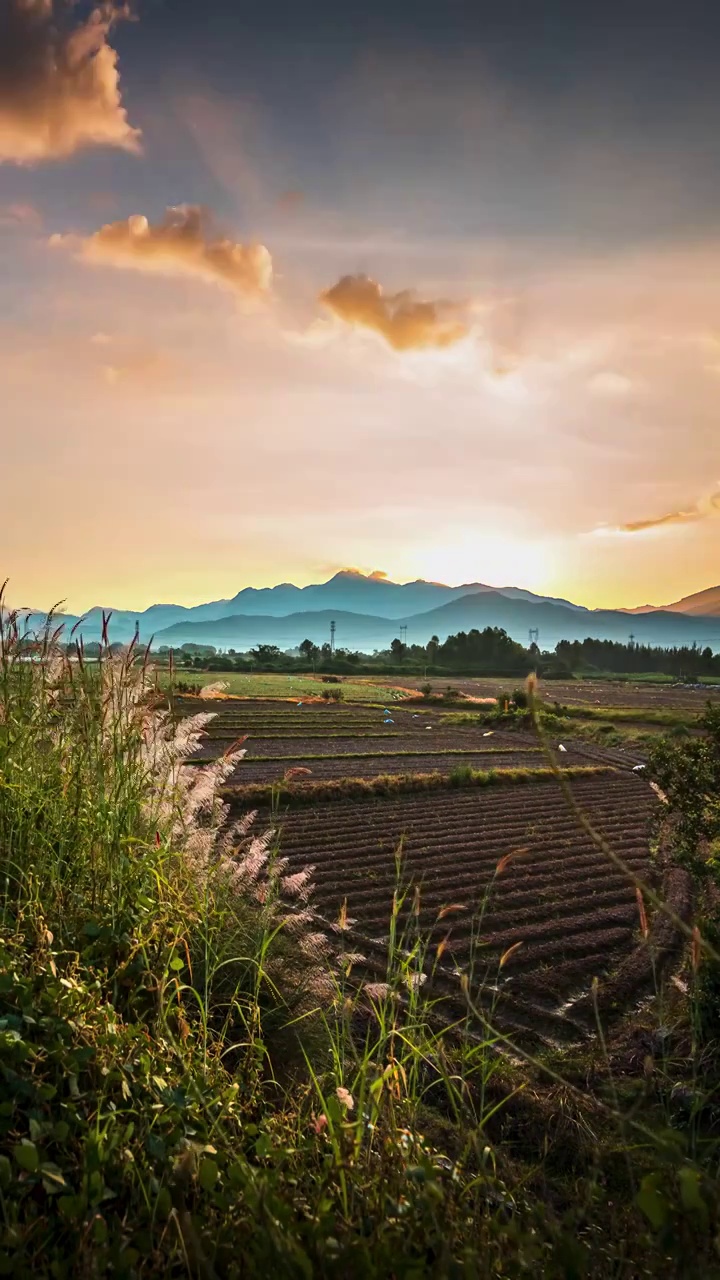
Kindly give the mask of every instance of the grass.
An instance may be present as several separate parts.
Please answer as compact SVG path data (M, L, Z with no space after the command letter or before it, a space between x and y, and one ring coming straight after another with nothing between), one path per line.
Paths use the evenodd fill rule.
M16 1277L204 1277L284 1276L292 1280L548 1277L710 1276L717 1273L718 1196L712 1143L697 1160L679 1115L671 1138L660 1073L645 1072L624 1111L609 1052L598 1052L594 1069L603 1076L595 1094L563 1077L560 1063L499 1054L498 1036L472 1005L469 973L460 976L468 1011L452 1025L440 1019L421 977L439 958L419 932L413 894L398 854L396 895L388 922L389 954L382 981L367 981L343 910L332 930L318 930L307 874L289 875L271 833L231 817L217 792L238 762L233 755L188 773L183 765L207 722L194 717L176 724L158 708L135 653L69 664L49 634L32 662L21 660L14 620L0 610L0 1274ZM526 783L539 777L518 771L491 780ZM410 903L409 925L400 926L402 903Z
M458 765L449 774L438 772L383 775L370 779L345 777L334 780L302 782L287 781L229 786L226 791L226 796L254 808L284 805L309 805L328 800L343 799L363 800L381 796L416 793L459 787L511 786L546 782L554 774L550 768L525 769L515 768L476 770L467 765ZM617 774L617 770L608 765L570 766L563 769L563 775L574 778Z
M605 706L598 708L592 708L585 705L563 705L560 714L565 717L587 720L615 721L664 726L679 726L688 728L696 726L698 722L698 715L684 710ZM553 712L553 705L545 703L542 709L549 712Z
M205 686L218 683L226 686L229 696L248 698L268 698L289 699L320 698L324 691L340 689L345 702L358 702L381 703L395 693L405 697L406 690L396 690L391 686L344 677L339 685L324 684L320 675L315 676L277 673L245 673L241 672L203 673L180 671L177 678L200 691ZM160 686L165 689L170 684L170 673L165 670L157 672Z
M528 747L515 747L511 745L503 747L484 746L472 749L466 748L455 748L424 750L419 748L414 750L410 749L398 750L393 746L386 752L376 750L345 752L334 756L331 751L313 754L304 752L300 755L294 756L252 755L247 758L253 763L281 762L285 760L321 761L334 760L340 761L351 760L376 759L380 756L387 755L393 758L412 757L475 757L479 755L510 754L530 754L539 752L540 748L536 746ZM222 758L205 756L203 760L187 762L195 764L206 763L208 759Z

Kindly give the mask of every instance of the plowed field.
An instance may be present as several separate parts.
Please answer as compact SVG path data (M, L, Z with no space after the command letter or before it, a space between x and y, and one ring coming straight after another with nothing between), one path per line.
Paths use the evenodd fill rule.
M619 707L641 710L685 710L700 714L708 698L715 700L720 699L720 685L710 685L700 688L638 682L608 681L578 679L566 681L539 681L539 695L545 701L589 706L594 708ZM492 678L456 678L446 676L441 678L435 677L428 681L413 678L393 677L392 684L416 692L426 683L430 683L434 692L442 693L449 685L463 694L479 698L487 698L510 693L524 683L522 679Z
M228 780L228 786L279 782L289 769L303 768L311 771L303 776L309 782L347 778L372 779L383 775L440 773L449 774L461 764L477 770L517 768L546 768L549 762L534 736L511 731L488 731L478 724L448 724L437 710L420 713L394 707L387 725L381 708L310 705L299 707L292 703L213 701L203 704L187 700L182 709L208 709L216 713L195 759L208 761L222 754L236 740L243 736L246 756ZM561 765L593 763L601 758L570 747L564 752L554 751Z
M362 949L371 974L382 977L396 877L396 852L403 841L403 881L420 887L419 913L411 914L409 893L399 919L400 927L429 938L428 969L434 966L437 946L443 940L444 950L431 983L451 1008L461 1006L457 971L473 973L473 991L501 1031L552 1044L587 1034L587 1017L574 1018L573 999L588 991L593 978L609 975L637 944L639 919L634 887L582 829L554 781L521 791L493 790L423 794L356 804L342 801L288 813L281 827L281 848L294 869L314 864L315 907L327 921L334 921L345 898L354 936L351 949ZM648 824L655 797L640 777L621 775L572 782L576 801L631 869L650 881L653 875L648 849ZM522 943L501 968L501 956L517 943ZM496 866L507 853L513 855L499 874Z

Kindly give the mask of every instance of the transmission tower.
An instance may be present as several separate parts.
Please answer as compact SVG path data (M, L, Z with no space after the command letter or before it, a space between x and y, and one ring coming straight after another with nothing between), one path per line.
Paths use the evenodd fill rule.
M334 655L335 649L335 640L336 624L335 620L331 620L330 625L330 646L331 656Z
M405 647L407 636L407 625L401 625L399 628L400 634L400 638L401 642Z
M630 647L632 647L634 643L635 638L634 633L630 633L629 638L629 643Z
M538 645L539 641L539 628L530 628L528 633L529 637L529 645L534 645L532 644Z

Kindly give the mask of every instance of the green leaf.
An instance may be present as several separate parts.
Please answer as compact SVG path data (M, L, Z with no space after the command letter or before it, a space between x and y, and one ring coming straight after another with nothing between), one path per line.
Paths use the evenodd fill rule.
M58 1194L59 1192L68 1190L68 1186L60 1168L56 1164L49 1162L43 1162L40 1166L40 1171L43 1181L43 1186L47 1194Z
M63 1142L68 1138L70 1130L69 1125L66 1121L61 1120L54 1125L53 1132L54 1139L59 1142Z
M16 1161L20 1168L29 1173L34 1173L38 1170L39 1164L39 1156L35 1144L26 1140L25 1140L13 1148L13 1154Z
M706 1208L700 1189L700 1177L696 1170L686 1166L679 1170L678 1177L680 1185L680 1195L683 1208L687 1211L705 1214Z
M92 1229L93 1240L98 1244L103 1244L107 1241L108 1235L108 1230L106 1220L98 1213L93 1220Z
M83 1198L79 1195L64 1195L59 1197L57 1202L60 1212L66 1217L72 1220L81 1217L84 1211L85 1206Z
M266 1158L272 1153L272 1144L270 1139L267 1134L263 1132L259 1136L255 1144L256 1155L260 1158Z
M202 1189L209 1192L214 1188L219 1176L219 1169L217 1163L213 1160L204 1156L199 1165L198 1174L198 1180Z
M160 1188L157 1195L155 1205L155 1211L156 1215L160 1220L165 1221L170 1215L172 1208L172 1201L170 1192L168 1188L164 1186Z
M651 1174L642 1179L640 1190L635 1197L635 1203L645 1215L654 1230L659 1231L667 1221L668 1213L668 1206L664 1197L658 1189L657 1184L659 1178L657 1174Z
M176 955L171 961L169 967L172 970L177 972L183 969L185 963L183 959Z
M95 938L100 934L101 930L100 926L96 922L90 921L83 926L83 934L89 938Z

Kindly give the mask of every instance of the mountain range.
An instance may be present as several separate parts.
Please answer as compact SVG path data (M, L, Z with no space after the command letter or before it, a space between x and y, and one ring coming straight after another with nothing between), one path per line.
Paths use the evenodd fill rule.
M329 638L331 620L336 622L336 646L369 651L387 647L403 626L407 628L407 642L424 644L435 634L442 641L449 633L492 625L503 627L514 639L527 644L530 630L538 630L541 648L553 648L560 639L581 640L589 636L627 642L631 630L637 642L660 645L700 644L720 651L720 585L665 606L644 605L632 610L591 610L565 599L545 596L517 587L495 588L479 582L454 587L422 580L401 584L351 571L340 571L327 582L301 588L286 582L271 588L243 588L233 597L190 607L158 603L143 611L112 611L109 632L111 640L129 641L138 627L141 642L177 647L190 642L242 650L263 642L290 649L306 638L320 644ZM88 642L100 638L104 610L98 606L84 615L57 614L56 621ZM42 625L47 615L31 610L28 623L32 630Z

